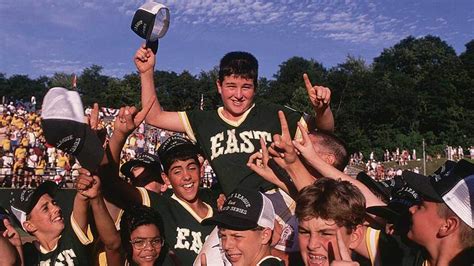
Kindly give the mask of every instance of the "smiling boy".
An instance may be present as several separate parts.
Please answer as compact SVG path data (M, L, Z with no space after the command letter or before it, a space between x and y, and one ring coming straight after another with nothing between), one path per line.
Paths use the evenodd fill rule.
M223 192L226 196L237 187L266 190L275 187L246 166L249 156L259 150L259 141L262 136L268 143L272 141L273 134L280 132L279 120L277 114L278 110L283 110L288 118L292 137L297 133L296 123L304 120L300 113L283 106L268 103L256 104L255 98L258 82L258 61L252 54L245 52L230 52L221 59L219 67L219 76L216 82L217 91L221 96L223 106L216 110L204 111L169 112L162 109L158 99L146 117L146 122L157 127L178 132L185 132L190 138L198 143L215 171ZM304 75L306 87L317 118L316 127L330 131L334 130L334 119L329 105L330 97L330 89L319 86L312 86L307 76ZM141 98L143 103L156 96L153 74L155 62L155 55L149 50L142 47L136 52L134 60L140 74L142 87Z
M105 171L101 176L107 179L108 186L104 187L107 191L107 197L119 207L125 209L135 204L143 204L156 210L163 218L165 244L162 251L171 256L164 256L164 260L159 262L165 265L191 265L213 227L200 224L202 220L212 216L214 210L209 204L213 202L210 190L199 188L200 170L200 164L198 158L199 151L196 145L181 136L175 135L163 142L158 151L163 169L161 176L167 186L172 186L172 195L162 195L149 191L142 187L137 188L119 178L116 172L112 172L106 167L100 170ZM128 135L138 124L129 126L130 131L124 130L121 126L133 120L131 116L138 115L132 111L126 114L122 111L117 118L124 123L118 122L110 141L108 150L112 153L111 156L117 157Z

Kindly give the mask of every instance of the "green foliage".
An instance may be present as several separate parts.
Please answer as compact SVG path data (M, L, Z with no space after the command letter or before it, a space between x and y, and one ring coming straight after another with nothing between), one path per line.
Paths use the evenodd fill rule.
M313 85L322 85L325 81L326 71L321 64L313 60L314 59L309 60L299 57L292 57L280 65L280 69L275 76L275 82L273 82L270 89L269 100L276 103L284 105L290 102L296 90L300 87L305 88L303 77L303 73L307 73Z
M409 36L391 47L387 48L369 65L362 59L349 55L345 61L328 70L315 60L298 57L293 57L281 63L279 70L272 80L264 78L259 79L255 98L256 102L264 100L288 106L303 112L312 113L302 75L307 72L313 85L323 85L332 89L331 106L336 122L336 134L346 141L351 152L360 151L367 155L373 150L380 159L385 149L416 149L421 158L422 140L426 142L427 152L432 155L442 154L446 145L474 145L474 74L474 39L466 44L466 50L457 56L453 48L438 37L428 35L420 38ZM155 85L160 102L165 109L173 111L198 109L203 97L203 109L212 110L221 105L221 99L215 87L219 68L215 67L209 71L204 71L195 76L187 71L180 73L165 71L155 71ZM102 106L117 108L124 105L140 105L140 79L138 73L132 73L120 78L114 78L102 74L103 67L96 65L84 69L78 77L77 86L86 107L96 101ZM56 86L71 88L73 75L69 73L56 73L51 77L42 77L32 79L25 75L13 75L9 77L0 72L0 95L12 98L29 100L34 94L39 104L48 88Z

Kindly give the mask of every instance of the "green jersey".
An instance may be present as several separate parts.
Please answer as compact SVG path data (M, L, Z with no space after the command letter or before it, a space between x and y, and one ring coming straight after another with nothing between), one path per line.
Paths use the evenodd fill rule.
M195 258L199 253L203 244L210 233L215 226L207 226L201 225L201 221L207 218L212 217L213 213L213 209L209 204L205 203L208 209L207 217L201 218L183 201L178 198L174 194L170 197L160 195L142 188L139 188L142 198L142 203L158 211L162 217L164 228L165 243L170 250L174 253L177 260L183 265L192 265ZM199 194L199 198L205 201L212 198L210 189L200 189ZM164 262L164 265L173 265L168 257Z
M92 264L91 247L92 239L90 239L81 231L71 214L70 222L65 221L65 228L55 248L51 251L46 250L36 241L29 243L25 243L23 246L25 265L83 265L87 266Z
M205 156L209 161L217 176L220 185L225 195L227 195L237 187L246 187L252 189L266 190L275 187L246 166L250 155L260 150L260 138L264 138L267 143L271 143L273 134L281 134L281 128L278 116L278 110L284 111L293 138L297 131L297 122L300 120L304 122L300 113L285 107L273 104L254 104L237 122L226 119L222 114L223 108L211 111L200 111L180 112L179 114L188 136L199 144Z

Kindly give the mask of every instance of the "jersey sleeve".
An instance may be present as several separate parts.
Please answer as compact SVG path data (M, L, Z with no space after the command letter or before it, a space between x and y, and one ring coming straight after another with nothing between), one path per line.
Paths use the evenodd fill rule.
M170 203L169 198L158 194L154 192L146 190L146 189L142 187L138 187L139 190L142 198L142 204L155 210L159 212L162 217L169 213Z
M193 129L192 123L191 122L195 120L197 115L196 111L189 111L187 112L178 112L181 122L185 129L185 131L187 135L192 141L197 142L197 138Z
M81 229L75 220L72 214L71 213L70 220L70 221L73 233L74 233L79 240L83 245L87 245L93 242L94 239L93 234L88 234L82 231ZM86 232L90 232L90 225L87 225L87 227Z
M380 234L380 230L377 230L370 227L368 227L366 231L365 240L366 247L368 252L369 258L373 266L374 265L379 265L379 259L377 259L377 256L379 256L378 251L378 247Z
M137 187L138 191L139 190L142 200L142 205L144 205L148 207L151 207L151 201L149 193L149 191L142 187Z

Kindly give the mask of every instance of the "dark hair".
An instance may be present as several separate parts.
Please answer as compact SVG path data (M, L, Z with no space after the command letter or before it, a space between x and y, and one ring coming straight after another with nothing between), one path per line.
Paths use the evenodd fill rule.
M162 218L158 212L151 208L143 205L133 205L126 209L123 214L121 218L120 225L120 232L122 247L126 255L128 262L132 263L132 257L133 251L132 246L130 242L132 232L140 226L145 225L155 225L158 229L163 240L164 236L164 230ZM162 248L158 260L162 260L166 253L166 249Z
M365 199L359 189L347 181L336 180L324 177L316 180L317 181L301 190L296 201L296 215L299 220L303 220L315 218L319 218L327 220L332 220L339 226L352 231L358 225L363 223L365 215Z
M333 133L321 130L311 131L310 134L317 138L317 144L329 152L333 153L336 160L335 161L334 167L341 171L348 165L349 159L349 155L347 151L347 146L343 140L335 135Z
M222 83L225 77L233 75L244 78L248 79L252 79L254 84L255 88L257 88L258 82L258 60L251 54L247 52L235 51L227 53L221 60L219 67L219 82Z
M161 160L163 167L164 172L168 175L172 164L177 161L185 161L191 159L195 160L195 161L198 165L199 166L200 165L198 157L198 153L193 149L181 149L171 153L167 154L167 156Z

